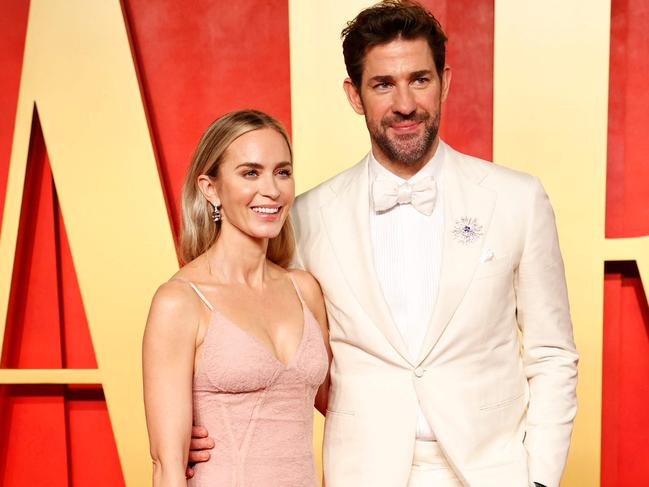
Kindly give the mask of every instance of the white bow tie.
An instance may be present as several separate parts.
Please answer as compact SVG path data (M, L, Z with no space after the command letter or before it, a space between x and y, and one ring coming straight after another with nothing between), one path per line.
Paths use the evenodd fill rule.
M387 211L398 204L411 204L421 213L427 215L431 215L434 208L437 190L434 178L430 176L422 179L412 184L405 182L401 184L391 180L379 178L374 183L372 189L372 195L375 212Z

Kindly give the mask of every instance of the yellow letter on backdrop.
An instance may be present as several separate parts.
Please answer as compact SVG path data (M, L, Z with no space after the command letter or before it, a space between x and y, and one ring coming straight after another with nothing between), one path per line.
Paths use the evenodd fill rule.
M98 363L98 371L69 370L53 371L29 370L0 370L0 383L101 383L104 390L126 483L130 486L150 485L150 459L148 453L142 399L140 345L150 299L157 287L177 269L177 260L140 92L119 0L90 1L82 0L31 0L18 106L0 245L0 350L2 345L21 207L24 180L34 103L40 119Z

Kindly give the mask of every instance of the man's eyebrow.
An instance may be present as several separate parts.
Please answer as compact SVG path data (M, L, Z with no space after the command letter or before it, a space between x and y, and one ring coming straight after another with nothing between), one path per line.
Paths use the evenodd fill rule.
M432 75L432 70L427 69L425 70L421 70L411 73L410 77L413 79Z
M378 75L373 77L368 80L370 82L375 82L380 83L391 82L393 81L393 77L388 75Z
M386 83L391 82L395 79L389 75L378 75L373 77L368 80L371 84L373 82L380 83ZM414 79L426 76L432 76L433 71L429 69L419 70L413 72L409 74L410 79Z

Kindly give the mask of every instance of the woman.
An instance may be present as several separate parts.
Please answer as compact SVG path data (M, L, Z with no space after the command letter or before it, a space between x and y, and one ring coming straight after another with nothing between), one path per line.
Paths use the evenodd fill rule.
M287 269L293 250L292 232L288 218L294 196L292 153L287 133L275 119L259 111L244 110L225 114L210 125L198 143L183 187L183 225L180 243L181 257L186 264L154 295L144 337L143 350L145 404L153 464L154 487L186 486L316 486L312 454L312 405L324 413L326 406L330 355L323 298L317 281L307 272ZM209 461L196 465L193 479L184 480L192 422L204 426L217 441Z

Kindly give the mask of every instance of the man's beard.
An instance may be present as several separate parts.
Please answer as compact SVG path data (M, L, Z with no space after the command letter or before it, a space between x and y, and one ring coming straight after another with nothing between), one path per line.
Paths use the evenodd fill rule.
M367 125L372 139L390 161L407 166L411 166L421 161L428 153L438 133L440 120L440 108L433 118L428 112L414 112L406 116L399 114L395 114L382 119L379 127ZM388 137L387 130L391 125L403 121L409 121L424 122L424 131L423 135L415 134L396 135L392 138Z

